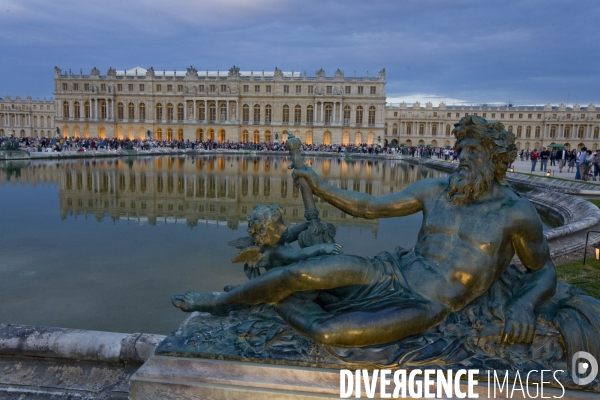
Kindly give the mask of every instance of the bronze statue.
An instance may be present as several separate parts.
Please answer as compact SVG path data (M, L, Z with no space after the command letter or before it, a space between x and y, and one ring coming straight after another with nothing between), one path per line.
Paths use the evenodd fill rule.
M514 192L505 181L506 170L516 156L515 134L505 131L501 123L489 123L481 117L465 117L455 126L456 148L460 162L458 170L450 178L428 179L417 182L399 192L376 198L364 193L342 190L327 184L306 166L294 170L294 178L306 180L314 194L345 212L362 218L377 218L403 216L423 211L423 222L415 248L410 251L399 249L394 253L383 252L372 259L349 255L339 255L310 259L272 270L226 293L206 294L191 292L174 297L174 304L186 311L207 311L216 315L253 304L268 303L275 304L278 312L291 327L322 344L346 347L366 346L393 342L408 336L424 332L443 321L450 313L461 309L488 290L507 268L516 252L528 272L526 280L507 307L503 341L511 342L531 342L535 332L535 306L553 295L556 287L556 274L543 233L540 219L531 203ZM312 299L291 295L306 291L318 291Z

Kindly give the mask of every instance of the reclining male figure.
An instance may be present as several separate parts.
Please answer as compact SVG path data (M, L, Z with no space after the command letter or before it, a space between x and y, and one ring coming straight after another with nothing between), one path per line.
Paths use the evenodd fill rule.
M515 135L499 123L491 123L480 117L464 117L455 127L456 143L455 147L460 163L457 171L448 178L425 179L414 183L399 192L377 197L333 187L319 178L313 170L307 167L293 171L295 179L306 179L315 195L350 215L366 218L398 217L423 211L423 220L416 245L412 251L394 255L387 253L382 262L381 254L373 259L349 255L334 255L302 261L283 268L275 268L227 293L205 294L190 292L173 297L173 304L185 311L205 311L217 314L253 304L274 303L280 315L295 329L322 344L353 347L389 343L411 335L424 332L444 320L449 313L461 309L488 290L506 269L516 253L528 271L524 284L506 307L506 324L502 340L510 342L532 342L535 331L534 306L553 295L556 285L556 275L539 216L530 202L516 194L505 182L506 171L516 156ZM349 301L362 306L340 312L327 311L327 298L333 304L338 301ZM291 294L317 290L321 294L318 302Z

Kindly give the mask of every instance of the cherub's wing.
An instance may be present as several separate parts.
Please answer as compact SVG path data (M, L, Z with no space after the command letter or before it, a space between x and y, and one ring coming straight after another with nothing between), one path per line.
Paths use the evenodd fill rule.
M236 255L231 261L235 263L240 263L242 262L247 263L249 267L253 268L257 266L258 262L262 259L263 255L260 250L260 246L251 246L246 248Z
M236 249L241 250L251 246L255 245L253 238L249 237L250 236L245 236L232 241L228 242L228 245Z

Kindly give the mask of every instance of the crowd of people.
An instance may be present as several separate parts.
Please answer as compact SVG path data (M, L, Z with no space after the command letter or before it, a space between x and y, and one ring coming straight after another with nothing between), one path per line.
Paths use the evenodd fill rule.
M136 139L131 139L65 138L33 138L26 137L13 139L18 141L21 148L30 152L97 151L115 151L121 149L147 150L158 149L223 150L285 151L285 144L279 141L255 143L249 142L228 142L178 140L168 141L150 139L146 140ZM302 144L302 151L339 153L385 155L403 154L413 157L435 157L447 160L455 159L456 155L453 149L449 148L412 147L408 146L396 147L374 144L363 143L358 145L330 144ZM4 141L10 138L0 138L0 145Z
M562 173L564 168L567 167L567 173L575 173L575 179L580 179L586 181L592 180L596 181L600 175L600 150L593 152L586 147L582 147L579 151L575 150L559 149L552 149L543 147L539 152L536 148L531 151L527 150L521 150L519 156L521 161L531 161L531 172L535 171L538 161L540 165L539 171L547 171L547 166L557 166L559 169L559 173Z
M177 140L168 141L151 139L146 140L136 139L131 139L66 138L62 137L50 138L25 138L11 138L18 141L21 148L30 152L97 151L115 151L121 149L134 149L140 151L156 149L223 150L242 150L286 152L284 143L279 141L255 143L249 142L228 142ZM531 161L531 171L534 172L539 162L539 171L547 171L548 166L557 166L561 174L566 166L566 173L575 173L575 179L590 180L598 180L600 175L600 150L593 152L584 147L580 150L553 149L547 148L519 151L519 157L521 161ZM356 154L385 155L396 155L401 154L412 157L433 158L443 159L447 161L455 161L457 157L456 151L452 148L431 147L421 146L417 147L407 146L395 147L383 145L362 143L358 145L330 144L302 144L302 151ZM0 137L0 146L9 139Z

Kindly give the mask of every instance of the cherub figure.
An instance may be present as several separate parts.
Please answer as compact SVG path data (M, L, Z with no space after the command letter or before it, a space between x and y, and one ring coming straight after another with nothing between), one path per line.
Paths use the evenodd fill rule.
M308 228L309 223L305 222L288 229L283 221L282 214L284 210L279 204L268 206L258 204L248 218L248 236L227 243L240 251L231 261L235 263L245 262L244 271L250 280L260 275L260 266L268 271L273 268L286 266L302 260L324 255L341 254L341 245L334 243L325 243L307 247L300 250L296 250L286 245L298 240L300 233Z
M245 262L244 271L250 280L260 276L259 268L263 267L268 271L274 268L287 266L300 261L320 256L342 254L342 246L336 243L324 243L306 247L298 251L286 245L297 241L300 233L308 228L309 223L305 222L288 229L283 221L282 214L284 210L280 205L267 206L258 204L248 218L248 237L242 237L227 244L241 251L231 261L235 263ZM194 305L202 295L194 291L187 291L172 297L173 305L186 312L195 311ZM228 292L235 289L237 285L227 285L223 291Z

